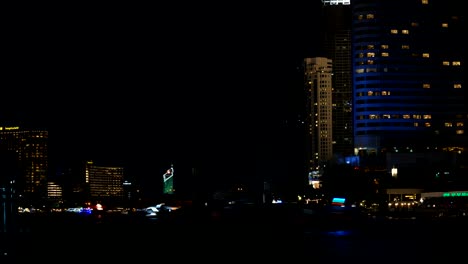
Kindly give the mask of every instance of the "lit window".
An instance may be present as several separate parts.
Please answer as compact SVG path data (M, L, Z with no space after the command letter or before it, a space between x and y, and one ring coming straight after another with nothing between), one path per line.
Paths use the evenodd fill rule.
M428 122L427 122L423 124L425 125L423 126L427 127L431 127L431 124Z
M374 14L367 14L366 17L368 19L373 19L374 18Z
M358 20L362 20L363 19L363 15L359 15L358 18Z
M430 57L429 53L423 53L422 56L424 58L429 58Z
M373 95L373 91L368 91L367 94L368 96L372 96Z
M390 114L383 114L382 118L383 116L383 119L390 119L391 118Z
M360 74L358 73L364 73L364 69L358 69L357 68L356 73Z
M387 95L387 91L382 91L382 95L384 96Z
M410 119L410 115L406 114L404 116L403 114L403 119Z
M421 3L426 5L429 4L429 0L421 0Z
M453 61L452 64L452 66L460 66L461 64L461 62L459 61Z
M449 66L450 64L450 62L448 61L443 61L442 64L444 66Z
M451 122L447 122L443 125L445 125L445 127L452 127L453 126Z
M414 27L418 27L419 25L419 23L417 22L411 22L411 26Z
M460 135L463 134L464 134L464 130L456 130L456 134Z
M373 65L374 63L374 61L372 60L367 60L367 64L369 65Z
M396 29L392 29L390 33L393 34L398 34L398 30Z
M387 45L381 45L381 49L387 49L390 47Z
M442 23L441 27L442 26L444 28L448 28L448 23Z
M421 119L421 115L417 114L414 114L413 117L415 119Z
M464 125L464 123L462 122L457 122L456 125L458 127L463 127Z
M380 119L379 116L380 115L371 114L370 116L369 114L369 119Z
M425 115L423 115L423 119L431 119L432 118L431 115L427 114Z
M409 34L409 30L402 30L402 34Z
M388 57L389 55L389 53L387 52L382 52L381 55L383 57Z
M402 45L401 48L404 49L408 50L410 47L409 45Z
M367 49L374 49L375 48L374 45L370 44L371 45L367 45Z
M418 127L418 123L416 121L414 124L414 127Z
M367 55L367 57L375 57L375 53L373 52L368 52Z
M424 83L423 86L423 88L430 88L431 87L429 83Z
M454 84L454 88L457 89L463 88L462 87L462 85L460 84Z

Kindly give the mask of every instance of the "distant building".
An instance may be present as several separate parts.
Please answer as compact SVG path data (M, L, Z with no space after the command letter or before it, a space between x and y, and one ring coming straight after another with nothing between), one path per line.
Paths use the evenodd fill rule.
M62 186L54 182L50 182L49 180L48 185L48 196L49 200L58 201L62 200L63 196Z
M123 167L113 167L99 166L95 165L91 160L86 163L85 177L85 181L88 187L90 202L95 202L113 204L121 204L125 200L124 183L124 171Z
M47 187L48 169L48 131L39 129L28 129L17 126L0 126L0 148L3 153L9 153L9 160L14 163L7 166L16 167L15 177L10 179L15 190L15 194L18 198L19 205L30 206L40 206L47 200L48 194ZM8 174L1 177L10 177Z
M308 134L307 137L307 156L309 172L314 171L323 164L330 161L333 157L332 111L332 77L333 73L332 68L332 60L320 56L315 58L304 58L304 84L307 101L307 113L306 122Z

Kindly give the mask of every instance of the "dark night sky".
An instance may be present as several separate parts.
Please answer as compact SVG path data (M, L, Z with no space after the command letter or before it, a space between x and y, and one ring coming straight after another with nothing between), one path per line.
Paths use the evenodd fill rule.
M9 45L5 51L8 65L3 90L3 115L5 119L23 119L50 130L50 149L54 162L81 159L93 159L111 166L125 165L139 178L158 177L171 162L186 168L200 163L208 177L258 177L264 165L277 166L280 159L288 163L288 155L281 154L283 147L293 144L283 131L286 123L297 111L298 83L297 67L302 58L314 53L314 39L310 36L317 28L319 0L314 3L226 4L175 3L164 5L157 4L147 5L140 4L105 6L75 6L71 4L60 6L21 9L8 20L5 42Z

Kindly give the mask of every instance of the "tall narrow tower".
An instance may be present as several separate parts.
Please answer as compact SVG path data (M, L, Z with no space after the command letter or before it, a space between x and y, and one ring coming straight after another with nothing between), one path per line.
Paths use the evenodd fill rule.
M304 61L304 84L307 101L307 115L306 120L308 128L308 147L307 151L308 155L308 162L309 172L316 170L323 164L331 160L333 156L332 143L333 136L332 131L332 63L331 59L320 57L314 58L306 58Z
M333 121L333 153L339 157L348 156L353 155L353 120L352 105L353 101L352 84L352 60L351 37L351 29L352 21L350 0L345 1L331 0L322 0L322 6L321 19L324 23L323 31L322 48L324 52L324 57L331 59L333 62L333 69L332 82L333 86L332 97L333 113L332 111Z

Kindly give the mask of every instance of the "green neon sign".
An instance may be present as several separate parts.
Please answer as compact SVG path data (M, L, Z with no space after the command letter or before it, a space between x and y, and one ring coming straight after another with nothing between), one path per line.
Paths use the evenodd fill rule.
M442 197L466 197L468 196L468 192L446 192L448 193L444 193L443 192Z

